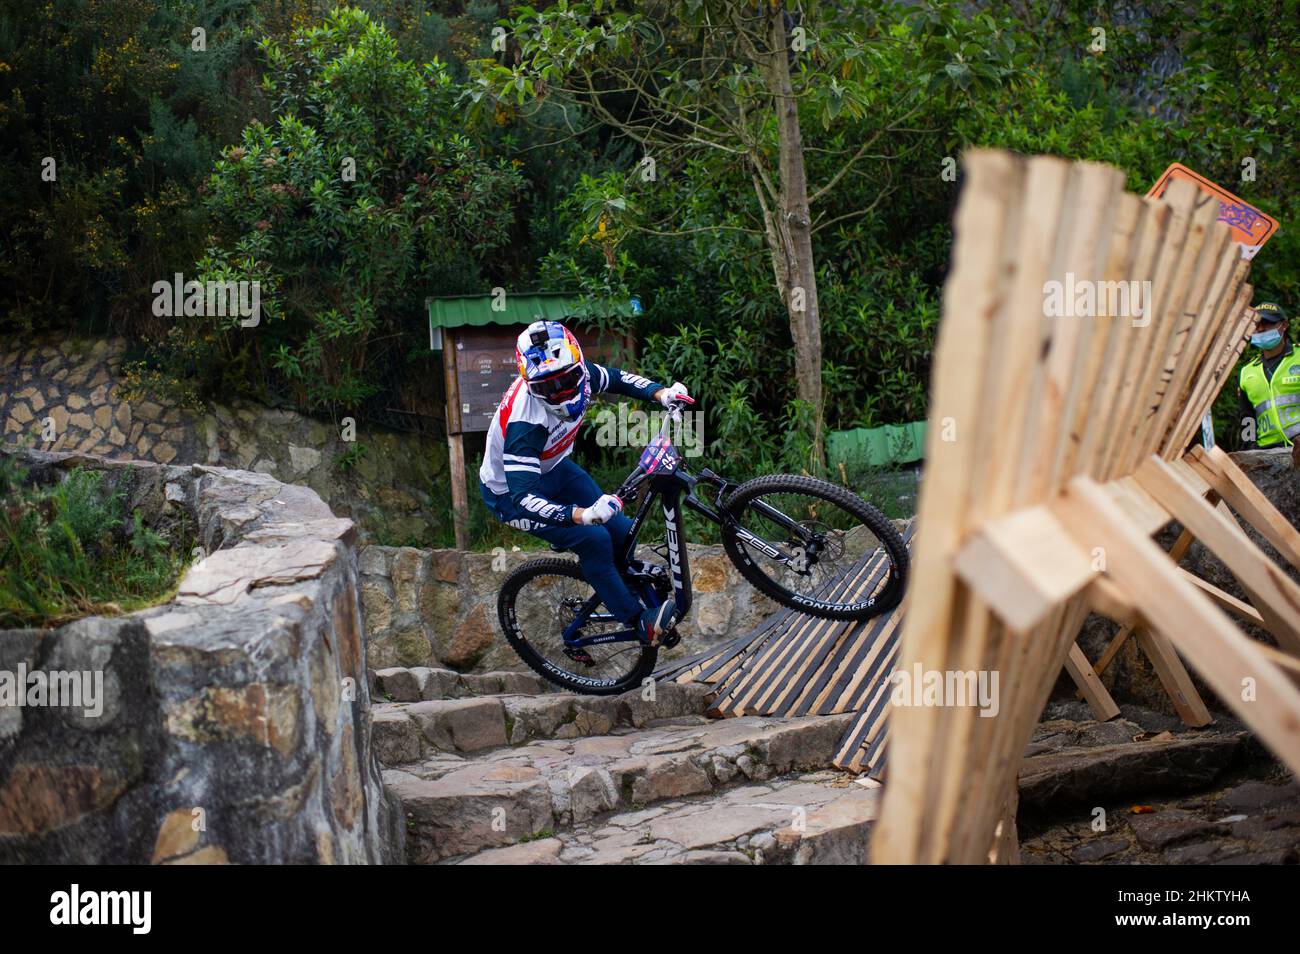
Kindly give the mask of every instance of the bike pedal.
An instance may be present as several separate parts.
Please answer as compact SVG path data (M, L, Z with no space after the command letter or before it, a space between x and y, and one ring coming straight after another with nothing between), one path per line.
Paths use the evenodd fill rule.
M681 638L679 633L673 628L666 632L658 642L659 648L666 649L670 649L679 644Z

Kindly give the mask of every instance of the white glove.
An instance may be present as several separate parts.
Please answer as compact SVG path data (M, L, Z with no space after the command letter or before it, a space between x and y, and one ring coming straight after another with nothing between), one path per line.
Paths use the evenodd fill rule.
M614 495L604 494L594 503L581 511L580 522L585 525L603 524L610 520L615 515L621 511L623 504L620 498Z
M694 399L689 394L685 385L680 382L674 382L672 385L661 390L658 399L665 407L669 407L673 401L680 401L689 404L694 403Z

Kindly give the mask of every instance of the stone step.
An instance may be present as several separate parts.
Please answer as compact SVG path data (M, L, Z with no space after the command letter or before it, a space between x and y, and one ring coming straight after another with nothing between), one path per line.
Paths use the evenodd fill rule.
M1244 759L1253 743L1245 732L1217 732L1207 730L1176 736L1165 732L1167 737L1083 747L1069 747L1025 757L1019 772L1019 802L1021 810L1055 811L1073 805L1101 805L1131 796L1198 791L1210 785L1225 771Z
M377 703L371 709L372 731L377 755L382 765L396 766L447 753L465 754L507 745L521 745L538 739L571 738L601 735L616 728L639 727L655 720L702 714L707 706L708 686L665 683L655 685L653 698L646 699L641 691L606 697L558 693L542 695L503 694L411 702Z
M636 812L666 801L713 793L730 785L759 782L797 772L823 770L852 715L790 719L751 717L714 721L699 715L687 715L580 738L547 738L481 753L472 757L448 752L383 772L387 792L401 800L407 823L407 859L413 863L430 863L551 835L611 812Z
M1139 813L1122 803L1111 806L1103 832L1078 822L1079 813L1063 814L1045 828L1027 834L1022 844L1022 862L1029 864L1294 864L1300 861L1300 785L1276 763L1261 762L1254 765L1265 777L1236 782L1229 787L1166 798L1143 799Z
M472 697L495 694L538 695L561 691L558 687L532 672L510 671L498 671L478 674L457 672L453 670L422 667L406 668L395 667L369 671L372 680L371 695L375 701L412 702Z
M867 861L871 830L879 808L880 786L865 787L844 773L825 771L811 774L789 774L765 782L733 786L712 795L670 801L638 811L620 813L516 845L489 849L448 862L459 864L861 864Z

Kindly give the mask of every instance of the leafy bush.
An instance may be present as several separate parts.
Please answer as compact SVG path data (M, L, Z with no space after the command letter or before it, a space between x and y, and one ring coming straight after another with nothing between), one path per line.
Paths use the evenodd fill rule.
M268 125L256 120L244 129L239 145L225 150L206 186L205 206L216 232L198 265L199 281L259 281L261 313L258 325L242 328L240 316L185 317L174 332L174 345L212 390L255 386L270 369L289 381L298 404L314 408L353 408L376 390L384 342L424 327L423 300L432 286L445 291L482 290L480 267L488 253L505 242L522 180L509 161L481 158L479 148L462 131L455 106L457 88L439 61L417 65L399 57L396 39L360 9L338 8L319 25L303 26L282 42L272 37L261 41L268 68L262 84L275 116Z
M23 0L0 0L0 130L6 166L12 171L0 196L0 331L78 327L98 331L110 320L115 329L153 337L162 331L148 309L150 283L189 267L202 246L201 214L194 191L210 168L220 142L229 141L257 106L242 84L241 68L253 51L248 34L255 17L256 0L51 0L36 5ZM207 31L204 51L192 50L190 30L199 25Z
M0 455L0 627L57 625L91 613L119 613L158 603L171 593L185 561L164 539L144 524L138 511L127 522L123 516L123 492L106 493L102 472L76 469L54 487L24 487L26 473L11 456Z

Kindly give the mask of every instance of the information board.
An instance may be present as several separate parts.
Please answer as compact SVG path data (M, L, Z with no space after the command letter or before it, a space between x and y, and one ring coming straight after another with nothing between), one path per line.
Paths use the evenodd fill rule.
M511 326L485 326L450 329L446 332L454 347L459 407L460 431L466 433L487 431L502 398L518 375L514 351L519 329ZM587 359L605 363L621 360L627 352L623 339L573 328Z

